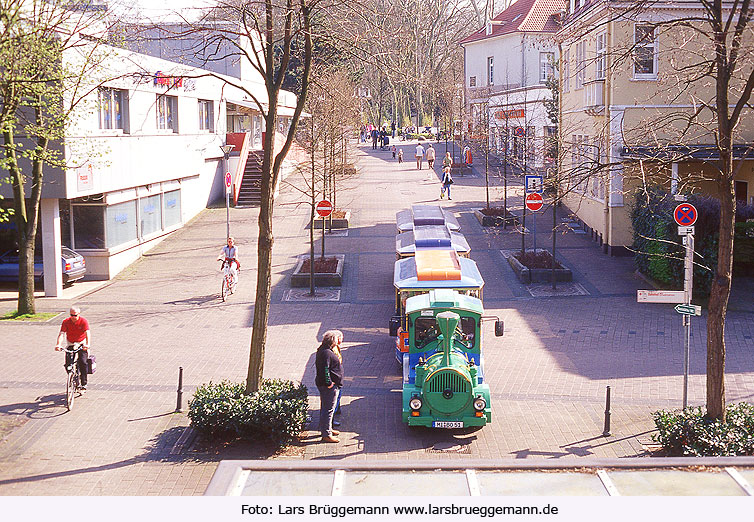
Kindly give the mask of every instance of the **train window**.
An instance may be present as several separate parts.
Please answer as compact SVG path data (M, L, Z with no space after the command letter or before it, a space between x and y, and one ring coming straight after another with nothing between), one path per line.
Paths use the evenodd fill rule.
M415 344L417 348L421 348L425 346L430 342L436 339L440 333L434 317L418 317L415 322Z
M471 348L474 346L474 342L476 330L476 320L471 317L461 317L460 327L459 325L461 335L456 336L467 348Z

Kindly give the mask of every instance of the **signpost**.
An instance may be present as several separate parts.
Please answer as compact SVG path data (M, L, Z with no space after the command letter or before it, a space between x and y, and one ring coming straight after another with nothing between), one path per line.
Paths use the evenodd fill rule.
M684 202L675 207L673 215L675 222L681 227L692 227L696 221L698 216L697 210L692 204Z
M701 306L697 305L689 304L679 304L674 307L677 312L685 316L701 316Z
M637 302L642 303L684 303L685 299L685 291L655 290L637 290Z
M525 192L528 194L534 193L541 194L543 193L543 176L539 175L525 175Z
M324 199L315 204L315 211L322 219L322 260L325 256L325 218L329 216L333 212L334 208L333 204L328 200ZM314 268L312 263L311 271L313 272ZM314 226L313 221L311 226Z
M525 200L525 204L526 208L533 212L532 216L533 224L532 228L533 234L533 244L534 252L536 255L537 249L536 241L537 237L536 223L537 223L535 212L539 211L543 206L543 198L541 193L533 192L526 195ZM541 183L541 176L527 176L527 178L531 177L536 178L536 177L540 178Z

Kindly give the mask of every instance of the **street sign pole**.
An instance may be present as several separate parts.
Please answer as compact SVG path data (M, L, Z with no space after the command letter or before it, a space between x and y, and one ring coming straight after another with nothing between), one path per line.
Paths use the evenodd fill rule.
M533 211L532 215L533 225L533 244L534 254L536 257L537 251L537 221L536 217L537 213Z
M694 244L694 234L685 235L686 253L684 264L684 270L685 274L684 281L684 303L690 306L691 302L693 289L693 266ZM690 315L682 314L685 331L684 340L684 368L683 391L683 409L687 409L688 399L688 385L689 363L690 341L691 326Z

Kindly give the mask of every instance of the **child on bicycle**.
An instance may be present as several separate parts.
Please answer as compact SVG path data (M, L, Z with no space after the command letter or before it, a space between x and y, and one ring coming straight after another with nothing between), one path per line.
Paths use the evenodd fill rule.
M234 237L228 237L226 247L225 245L217 259L219 260L223 260L222 268L224 268L226 263L227 263L232 275L233 279L237 280L238 272L240 269L240 264L238 258L238 250L234 243Z
M83 349L78 352L77 364L80 372L81 386L81 390L86 390L87 382L87 366L88 352L91 338L88 321L84 318L80 316L80 309L76 306L72 306L69 311L69 317L63 320L56 344L55 350L60 352L63 348L63 342L65 339L68 349L76 343L83 342ZM75 354L66 353L65 367L67 368L74 363L73 358Z

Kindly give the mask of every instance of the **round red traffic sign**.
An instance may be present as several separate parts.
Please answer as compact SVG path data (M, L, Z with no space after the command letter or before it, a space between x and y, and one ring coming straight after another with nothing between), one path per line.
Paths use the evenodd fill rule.
M316 205L315 209L317 213L320 217L326 217L330 215L334 209L334 208L331 202L327 200L320 200Z
M698 215L697 209L691 203L681 203L675 207L673 214L675 222L680 226L692 226L696 222Z
M537 193L531 193L526 195L525 201L526 207L531 211L538 211L542 208L543 204L543 198L541 194Z
M225 184L226 188L230 188L231 186L231 174L228 172L226 172L225 175Z

